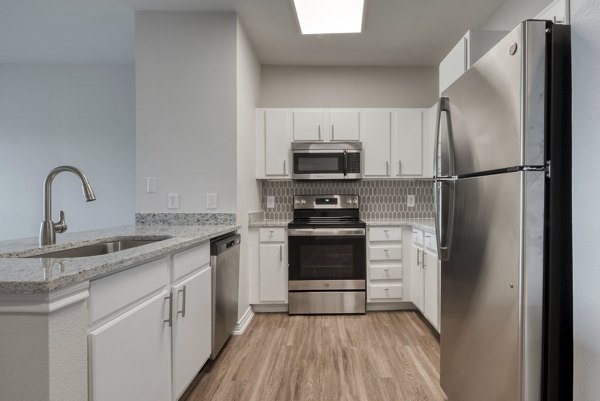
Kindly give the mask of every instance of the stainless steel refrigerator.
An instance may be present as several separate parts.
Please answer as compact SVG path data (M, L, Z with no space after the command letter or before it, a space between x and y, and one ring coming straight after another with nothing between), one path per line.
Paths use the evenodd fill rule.
M548 21L526 21L508 35L442 94L439 104L435 165L435 189L438 254L441 260L441 384L450 401L515 401L572 400L572 353L571 212L570 31L568 26L555 25Z

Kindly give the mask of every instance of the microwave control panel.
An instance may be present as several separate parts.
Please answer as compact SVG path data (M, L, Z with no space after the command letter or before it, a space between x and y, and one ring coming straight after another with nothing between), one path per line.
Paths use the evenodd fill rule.
M360 153L347 153L346 158L347 156L347 169L346 173L352 174L353 173L360 173L361 171L361 157Z

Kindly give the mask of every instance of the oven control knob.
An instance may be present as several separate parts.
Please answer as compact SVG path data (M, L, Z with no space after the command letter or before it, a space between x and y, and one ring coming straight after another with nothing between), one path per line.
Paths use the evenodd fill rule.
M300 201L300 204L306 204L306 199L305 201L304 199Z
M297 205L301 204L300 203L300 200L295 200L294 204L295 203Z
M354 202L350 199L348 199L345 201L349 204L352 204Z
M354 204L358 204L358 199L354 199L353 202Z

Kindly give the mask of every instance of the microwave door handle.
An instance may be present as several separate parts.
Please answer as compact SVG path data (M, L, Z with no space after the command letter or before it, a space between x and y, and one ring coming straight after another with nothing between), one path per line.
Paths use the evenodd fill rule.
M344 172L343 170L344 176L347 176L348 170L347 159L348 159L346 150L345 152L344 150L343 154L344 162Z

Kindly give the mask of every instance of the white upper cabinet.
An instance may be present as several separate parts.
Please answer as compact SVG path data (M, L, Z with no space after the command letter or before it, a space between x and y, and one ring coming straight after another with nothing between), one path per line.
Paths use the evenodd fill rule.
M423 122L424 116L424 112L420 109L405 109L397 111L397 139L394 145L396 156L394 159L394 167L395 175L399 177L405 176L418 177L422 176L423 172L423 146L424 126Z
M440 94L446 89L455 81L467 71L468 67L467 55L468 53L468 37L465 35L446 56L440 64L439 69L439 89Z
M570 7L569 0L556 0L551 3L534 18L539 19L550 20L556 23L565 24L570 24Z
M356 110L335 110L329 112L329 138L333 141L360 141L360 111Z
M387 110L383 111L373 110L363 111L363 133L362 137L364 157L364 168L363 175L366 177L390 177L391 157L392 119L394 112Z
M292 110L292 129L294 141L360 141L360 111L351 109L331 110Z
M472 30L467 32L447 55L440 64L439 69L439 92L441 94L461 76L486 53L508 33L505 31L476 31Z
M257 178L289 178L291 169L290 162L291 145L290 130L289 111L284 109L269 110L257 109L256 116L256 174Z
M321 110L295 110L292 112L293 126L293 141L317 141L324 140L326 135L324 131L325 123L325 112Z

